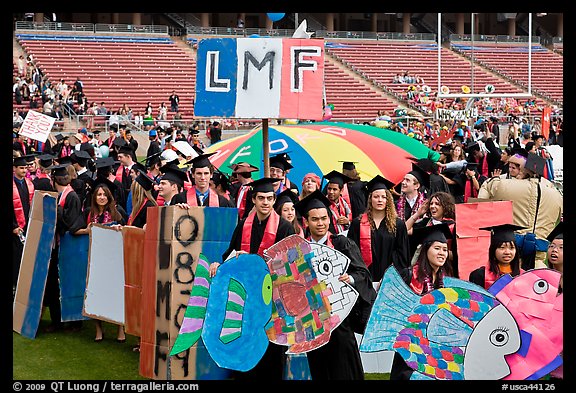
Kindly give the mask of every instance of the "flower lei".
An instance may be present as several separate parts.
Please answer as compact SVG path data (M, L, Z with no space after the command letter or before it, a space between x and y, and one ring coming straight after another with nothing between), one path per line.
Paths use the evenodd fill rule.
M109 223L113 221L111 215L109 211L104 211L102 214L92 217L92 220L90 220L94 223L99 223L104 224Z
M401 221L405 221L404 215L405 210L406 198L403 194L399 199L397 203L397 210L398 216L403 220ZM415 203L414 204L411 211L411 215L415 213L426 200L424 193L420 192L418 192L418 196Z

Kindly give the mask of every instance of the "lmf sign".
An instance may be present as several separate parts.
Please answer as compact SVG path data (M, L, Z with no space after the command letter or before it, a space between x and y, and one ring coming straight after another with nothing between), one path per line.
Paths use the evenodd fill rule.
M310 39L250 38L218 38L201 40L198 45L196 83L195 116L208 117L257 118L282 118L316 120L322 120L323 110L324 57L323 40Z

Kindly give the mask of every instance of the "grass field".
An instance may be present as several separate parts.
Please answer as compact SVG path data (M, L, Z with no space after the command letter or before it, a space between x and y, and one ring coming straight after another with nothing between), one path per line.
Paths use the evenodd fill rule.
M40 322L40 326L35 339L29 339L13 331L13 379L18 380L149 380L139 375L139 353L131 350L139 342L137 337L126 335L127 339L125 343L116 342L117 326L103 321L104 335L104 340L98 343L93 341L95 336L95 325L93 320L83 321L82 329L78 332L62 331L44 334L43 330L49 323L49 313L45 312ZM366 374L366 379L375 380L389 379L389 374Z

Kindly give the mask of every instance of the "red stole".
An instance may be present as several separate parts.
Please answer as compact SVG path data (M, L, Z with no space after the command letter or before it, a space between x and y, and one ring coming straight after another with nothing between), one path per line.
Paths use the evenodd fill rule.
M280 220L280 217L273 209L268 218L263 237L257 252L258 255L263 256L263 251L272 246L275 242L276 234ZM252 211L248 216L243 224L242 233L241 250L250 253L250 246L252 226L256 215L256 211Z
M246 183L248 184L241 185L238 192L238 197L237 204L239 216L241 219L244 215L244 214L246 207L246 199L248 191L250 187L250 183Z
M472 181L472 179L467 179L465 184L464 195L464 202L467 202L469 198L476 198L478 194L478 192L474 187Z
M363 213L360 218L360 224L359 243L361 254L366 265L368 268L372 263L372 259L371 236L371 229L370 224L367 213Z
M419 281L417 277L418 265L419 264L415 264L412 269L412 276L410 284L410 287L416 294L421 295L424 290L424 283Z
M58 206L64 207L67 195L71 192L74 191L72 187L69 185L66 186L66 187L60 195L60 199L58 203L60 205Z
M199 207L197 199L196 190L194 186L191 187L191 188L187 190L186 194L188 206L189 205L193 207ZM219 203L218 194L211 188L209 188L209 207L219 207Z
M20 228L24 228L26 225L26 219L25 219L23 207L19 192L15 180L13 180L13 205L16 218L18 224ZM24 180L27 184L29 195L29 202L31 206L34 193L34 188L33 184L29 179L25 178Z
M118 180L121 184L122 182L123 174L125 169L126 168L122 165L119 165L119 166L116 171L116 176L115 174L116 180Z

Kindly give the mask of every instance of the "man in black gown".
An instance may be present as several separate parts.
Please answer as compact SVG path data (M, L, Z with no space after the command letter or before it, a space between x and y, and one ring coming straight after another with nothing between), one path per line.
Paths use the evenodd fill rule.
M351 285L358 291L359 295L357 302L363 302L370 308L376 297L376 292L373 287L371 276L363 260L358 247L353 241L342 235L335 235L329 232L330 214L330 202L321 191L316 190L295 205L296 210L301 214L310 231L309 242L327 245L345 254L350 260L347 270L339 279ZM358 316L353 310L336 329L331 332L329 343L306 353L312 380L364 380L364 372L357 341L355 335L355 326L359 324Z
M252 199L255 209L238 223L233 233L229 247L223 254L224 261L232 254L249 253L263 256L263 251L288 236L295 234L292 224L277 214L273 208L276 197L273 185L279 179L271 178L262 178L250 183L252 188ZM264 355L256 366L247 372L236 372L234 376L236 380L282 380L286 362L286 347L270 342ZM220 263L214 261L210 266L210 275L214 276Z

